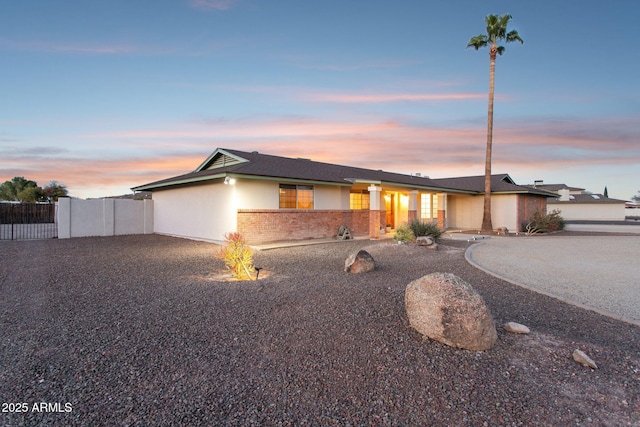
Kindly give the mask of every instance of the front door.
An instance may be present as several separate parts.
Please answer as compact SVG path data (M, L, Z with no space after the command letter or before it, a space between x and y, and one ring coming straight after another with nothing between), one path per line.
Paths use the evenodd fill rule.
M386 225L390 225L393 228L395 228L395 193L388 193L385 197L386 222Z

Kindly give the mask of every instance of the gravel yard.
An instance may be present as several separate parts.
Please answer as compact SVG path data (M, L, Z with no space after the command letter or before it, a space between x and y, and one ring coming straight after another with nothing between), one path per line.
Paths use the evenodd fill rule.
M556 300L501 281L469 265L464 258L466 241L446 241L436 250L387 242L355 241L257 251L255 264L263 268L259 281L235 282L222 278L223 263L213 257L213 244L153 235L0 242L1 337L0 362L0 426L194 425L337 425L533 426L566 425L623 426L640 424L640 328ZM404 308L404 289L409 282L430 272L452 272L472 284L488 303L498 326L511 320L531 327L530 335L508 334L498 327L499 340L492 350L481 352L458 350L423 338L409 327ZM370 274L350 275L342 271L346 256L363 247L376 259L377 269ZM574 348L584 350L600 366L596 371L579 365L570 358Z

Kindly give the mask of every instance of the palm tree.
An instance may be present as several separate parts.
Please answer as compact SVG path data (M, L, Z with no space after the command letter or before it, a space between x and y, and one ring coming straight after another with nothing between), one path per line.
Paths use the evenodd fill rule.
M511 42L518 41L522 44L523 40L515 30L507 32L507 26L509 21L512 17L509 13L502 16L491 15L485 16L486 30L487 34L481 34L470 39L467 48L472 47L477 50L483 47L489 46L490 64L490 78L488 112L487 142L485 168L485 176L484 205L482 227L482 231L492 231L491 210L491 166L493 122L494 89L495 67L496 54L502 55L505 50L505 46L498 46L499 41Z

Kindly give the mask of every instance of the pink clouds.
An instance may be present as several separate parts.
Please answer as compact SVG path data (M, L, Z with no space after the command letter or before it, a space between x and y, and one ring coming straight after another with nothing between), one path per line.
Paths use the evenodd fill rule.
M192 171L217 147L254 151L289 157L304 157L319 161L406 173L420 173L434 177L481 175L483 171L486 130L484 125L439 127L398 120L324 120L306 117L285 116L270 118L216 119L168 124L153 130L135 129L92 135L77 135L88 146L101 146L101 158L78 159L70 151L51 150L46 147L6 147L0 150L0 157L7 159L0 171L1 180L23 175L42 184L54 179L67 185L72 195L81 197L110 195L126 193L130 187ZM506 121L494 130L494 172L538 174L542 171L565 170L578 166L633 168L640 156L640 149L633 135L637 135L637 120L631 118L588 122L528 121L526 125ZM612 139L603 129L612 125L618 136ZM110 149L118 151L118 158L110 158ZM121 153L125 148L131 150L129 155ZM44 163L42 152L48 153ZM586 132L590 138L581 137Z
M454 93L446 94L432 94L394 93L355 94L343 94L318 93L307 95L307 99L311 101L320 102L350 103L377 103L400 102L408 101L413 102L421 102L444 101L455 100L478 99L486 99L487 94L458 94Z

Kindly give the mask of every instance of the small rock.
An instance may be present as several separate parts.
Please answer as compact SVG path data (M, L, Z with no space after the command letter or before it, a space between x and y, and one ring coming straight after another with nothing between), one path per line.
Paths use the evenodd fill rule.
M573 353L573 359L577 362L587 367L589 367L593 369L597 369L597 366L595 362L588 356L582 351L578 349L576 349Z
M506 322L503 327L505 331L518 334L528 334L530 333L530 329L526 326L515 322Z
M375 269L375 262L373 258L366 250L360 250L356 253L354 253L348 257L345 263L344 271L351 273L364 273L372 271Z
M430 236L420 236L416 238L416 244L420 246L431 246L435 244L435 240Z

